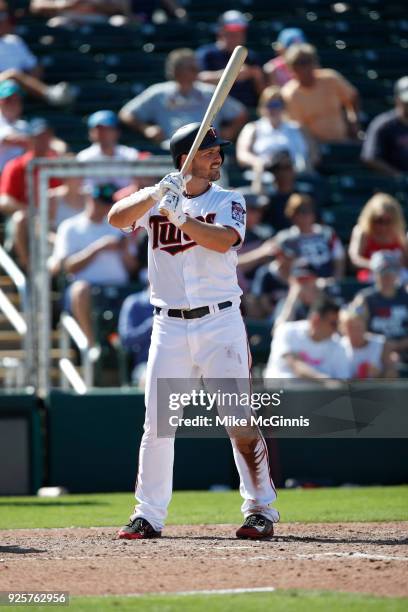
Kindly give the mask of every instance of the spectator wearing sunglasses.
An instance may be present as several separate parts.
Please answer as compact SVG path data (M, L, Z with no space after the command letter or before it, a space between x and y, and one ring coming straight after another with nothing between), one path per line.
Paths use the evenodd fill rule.
M284 119L284 103L278 87L267 87L261 95L258 107L258 113L260 117L257 121L246 124L239 135L237 143L237 160L243 166L249 166L256 172L263 172L264 168L270 165L272 157L278 152L288 151L294 165L296 172L303 172L311 169L312 165L311 152L306 138L298 124Z
M406 269L408 265L408 243L406 235L406 224L401 206L397 200L388 194L384 193L377 193L367 201L360 214L357 223L352 232L349 248L349 256L352 263L357 269L357 278L364 283L372 280L371 259L376 252L385 250L395 252L399 255L402 267Z

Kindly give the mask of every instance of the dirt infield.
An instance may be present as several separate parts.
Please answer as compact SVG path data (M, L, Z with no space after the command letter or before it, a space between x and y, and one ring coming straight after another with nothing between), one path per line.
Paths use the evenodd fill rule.
M408 523L384 523L307 524L294 523L277 525L275 537L269 541L251 541L237 540L234 536L235 527L230 525L175 526L166 528L165 534L160 540L126 541L116 539L116 528L79 528L2 531L0 547L0 590L57 590L68 591L73 595L87 595L190 591L194 590L262 587L324 589L394 596L408 596L407 570L408 566Z

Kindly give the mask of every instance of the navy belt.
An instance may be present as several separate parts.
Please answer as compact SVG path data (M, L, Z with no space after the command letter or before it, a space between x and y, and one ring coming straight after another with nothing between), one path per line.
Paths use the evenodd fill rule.
M210 313L211 311L209 306L205 306L192 309L170 309L166 311L169 317L173 317L187 319L193 319L200 318ZM232 306L232 301L226 301L221 303L217 304L219 310L223 310ZM163 309L156 306L154 310L156 314L160 314Z

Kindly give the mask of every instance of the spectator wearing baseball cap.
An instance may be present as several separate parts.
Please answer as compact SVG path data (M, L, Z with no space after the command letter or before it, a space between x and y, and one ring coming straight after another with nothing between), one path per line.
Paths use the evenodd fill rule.
M119 126L119 120L117 114L110 110L99 110L90 115L87 122L88 130L88 137L92 144L77 154L77 160L81 162L90 162L104 160L136 161L139 157L139 151L135 148L119 144L120 131ZM127 186L132 180L126 177L112 177L111 180L116 186L117 190ZM104 182L103 176L100 178L86 179L85 184L92 187L93 185Z
M374 253L371 259L370 265L375 281L375 285L362 290L356 296L353 302L353 306L365 318L369 332L383 334L389 342L397 360L408 365L408 292L400 283L401 266L400 255L396 252L384 250Z
M382 113L373 119L368 128L366 133L362 151L362 159L367 166L375 171L389 176L398 177L408 172L408 76L404 76L395 83L394 90L395 105L393 110Z
M69 283L64 300L64 307L74 315L92 347L95 343L91 317L91 287L96 286L125 286L129 279L129 274L135 270L137 262L130 249L129 239L107 222L107 214L113 202L116 185L112 183L103 183L89 187L84 211L62 222L58 227L50 267L53 274L64 272Z
M239 45L246 45L248 21L244 14L235 10L230 10L221 15L218 21L217 34L217 39L215 43L202 46L197 51L196 55L200 70L199 79L206 83L217 84L224 69L235 47ZM234 85L231 90L231 95L244 104L247 108L256 107L259 96L264 88L265 83L260 61L257 55L249 49L247 58Z
M294 44L289 47L285 54L286 61L295 76L281 88L282 95L289 117L300 124L315 139L319 142L343 142L353 138L357 138L359 132L358 113L359 98L357 90L337 71L326 68L320 68L316 49L311 44Z
M281 87L293 78L293 74L286 62L285 57L285 53L290 46L294 44L300 44L308 42L301 28L284 28L279 34L277 40L273 45L276 52L276 57L268 61L263 68L266 75L268 84Z
M8 161L23 154L28 146L28 123L21 118L23 108L22 95L22 91L19 85L13 80L6 80L0 83L0 175L7 161Z

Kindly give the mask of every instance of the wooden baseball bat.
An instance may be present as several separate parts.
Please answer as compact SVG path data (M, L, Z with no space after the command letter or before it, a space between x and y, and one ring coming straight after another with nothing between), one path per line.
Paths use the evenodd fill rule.
M197 134L191 148L181 169L181 173L185 175L207 132L229 93L247 56L248 51L246 47L242 46L237 46L234 50L214 92Z

